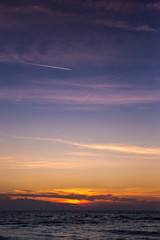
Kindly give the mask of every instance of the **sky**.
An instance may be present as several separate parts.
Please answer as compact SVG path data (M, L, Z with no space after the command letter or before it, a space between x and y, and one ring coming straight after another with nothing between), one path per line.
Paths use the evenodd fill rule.
M160 109L160 44L160 1L152 0L75 0L0 0L0 7L0 147L0 210L91 209L145 209L160 210Z

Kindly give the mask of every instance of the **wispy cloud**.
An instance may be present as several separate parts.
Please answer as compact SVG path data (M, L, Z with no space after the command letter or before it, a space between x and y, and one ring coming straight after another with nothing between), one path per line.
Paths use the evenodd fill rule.
M92 106L97 105L97 106L114 105L137 104L138 103L144 104L146 103L159 102L160 100L160 90L156 89L128 89L126 92L126 89L114 88L110 88L106 89L106 88L102 86L97 89L79 89L78 87L74 89L68 86L67 88L63 89L56 89L28 88L0 88L0 100L12 101L22 103L27 103L48 104L52 104L77 105L82 105L80 106L88 105Z
M154 155L160 155L160 148L145 147L137 146L122 145L114 144L105 144L87 143L76 142L60 139L48 138L34 137L18 136L14 136L15 138L22 139L38 141L44 141L57 143L69 145L74 146L80 148L97 150L102 151L109 151L127 153L139 154Z
M69 152L66 154L70 156L85 157L97 157L106 156L104 154L89 152L81 152L77 151L79 152Z
M136 25L134 26L129 24L128 22L120 21L112 19L109 19L105 20L95 20L94 22L96 25L109 27L112 28L122 29L130 31L134 31L151 32L157 32L158 30L154 28L153 28L146 24L147 25Z
M130 10L134 11L135 10L142 5L142 4L136 1L129 1L127 2L123 0L99 0L93 1L89 0L84 3L83 4L84 7L92 8L93 9L100 10L105 12L109 11L120 12L125 12Z

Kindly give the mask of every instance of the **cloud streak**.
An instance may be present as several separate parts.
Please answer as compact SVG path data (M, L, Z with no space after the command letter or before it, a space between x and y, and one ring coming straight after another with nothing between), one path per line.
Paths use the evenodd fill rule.
M20 139L31 140L38 141L42 141L58 143L63 144L74 146L80 148L96 150L103 151L109 151L126 153L133 154L138 154L155 155L160 155L160 148L143 147L139 146L117 145L119 144L100 144L88 143L74 142L61 139L47 138L33 137L15 136L14 136L15 138Z
M69 71L72 71L72 69L68 68L61 67L50 65L39 64L33 63L19 62L17 62L21 64L34 66L46 68L57 69Z

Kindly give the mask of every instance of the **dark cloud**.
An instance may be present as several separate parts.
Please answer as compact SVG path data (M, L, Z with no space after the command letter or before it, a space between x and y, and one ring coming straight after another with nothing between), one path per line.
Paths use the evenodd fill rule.
M118 197L111 194L97 195L91 195L91 196L83 194L76 194L72 193L70 194L52 193L48 192L50 193L44 192L46 193L33 193L23 192L21 193L16 193L0 194L0 197L3 199L11 199L12 197L23 198L46 198L51 199L49 198L60 199L65 199L82 200L87 200L91 202L97 201L97 200L102 201L111 200L109 201L118 202L137 202L137 200L133 198L130 198Z
M102 210L106 209L131 210L160 210L160 203L151 201L139 201L133 198L126 198L114 196L112 194L100 195L94 195L90 196L83 194L84 195L76 194L68 194L66 195L58 193L42 193L44 194L25 193L15 194L0 194L0 210L53 210L51 209L61 210L96 209ZM59 199L78 200L88 200L88 203L79 205L79 204L62 203L50 202L49 199L51 198ZM42 201L36 198L48 198L48 200ZM18 197L18 199L11 199L14 197Z
M86 204L86 208L90 209L105 210L105 209L108 210L108 209L111 210L152 210L159 211L160 209L160 204L159 202L145 201L140 201L124 203L122 202L107 202L102 201L98 202L95 202L87 206Z

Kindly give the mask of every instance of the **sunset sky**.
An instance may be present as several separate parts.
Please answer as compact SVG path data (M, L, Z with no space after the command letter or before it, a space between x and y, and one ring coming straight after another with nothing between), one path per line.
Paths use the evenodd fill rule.
M160 66L160 1L151 0L24 0L0 0L0 147L0 210L31 209L75 209L79 208L110 209L160 209Z

